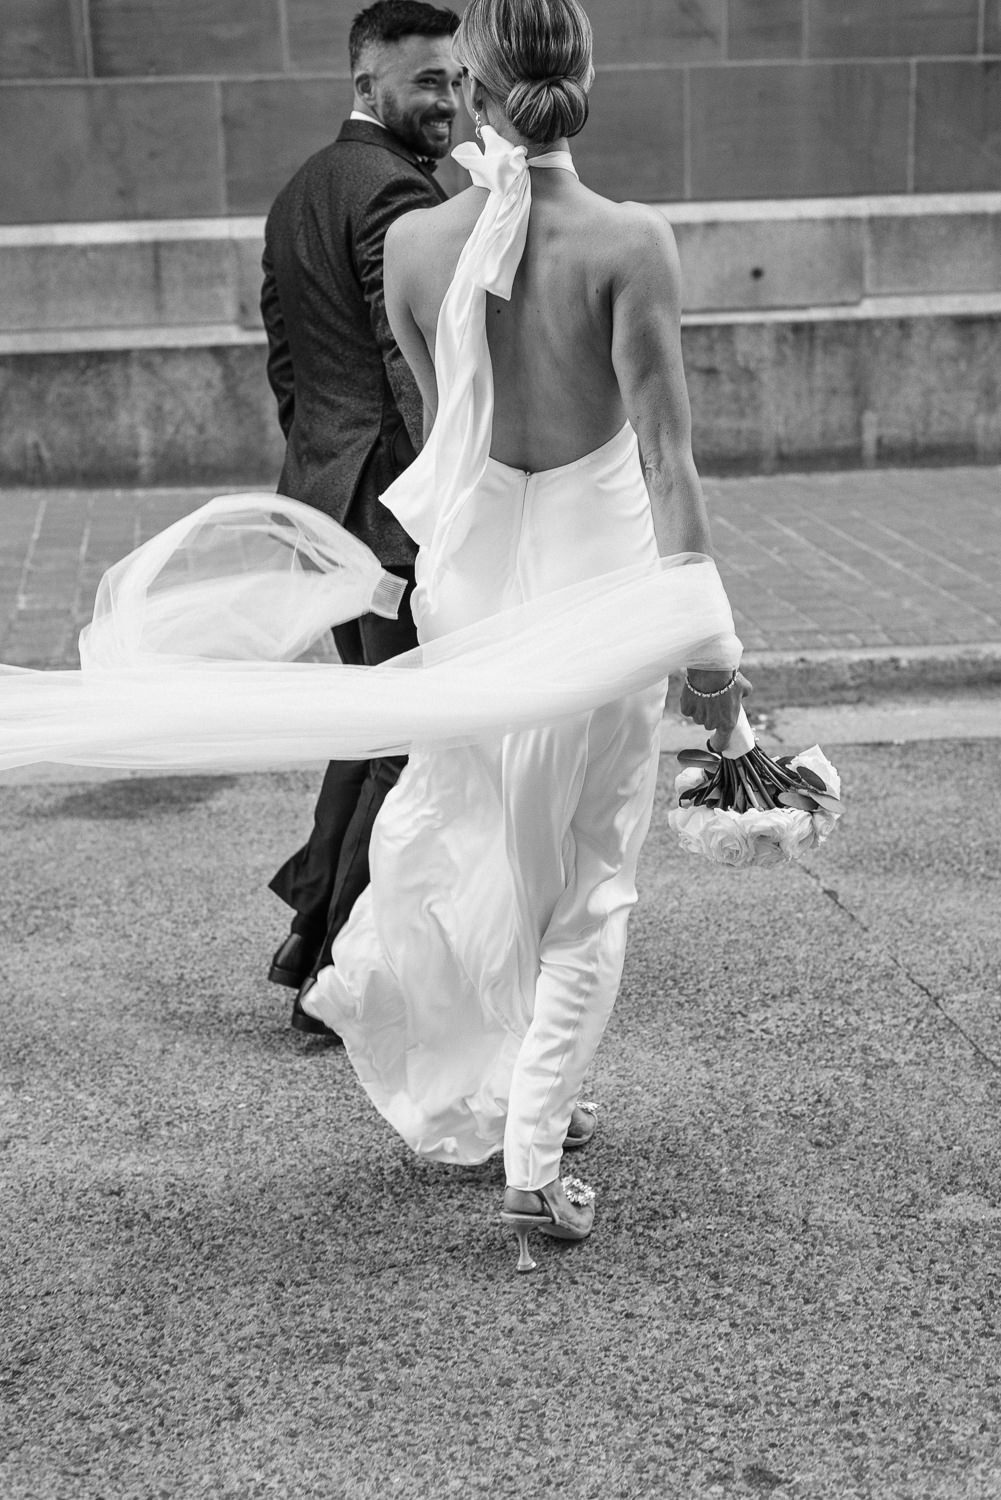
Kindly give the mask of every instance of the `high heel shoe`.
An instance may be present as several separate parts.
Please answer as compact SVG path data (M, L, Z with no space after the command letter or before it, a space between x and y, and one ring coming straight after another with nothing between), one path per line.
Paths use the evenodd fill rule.
M593 1228L595 1191L576 1178L568 1177L561 1180L556 1179L536 1190L505 1189L500 1218L502 1224L515 1230L519 1246L518 1272L529 1272L537 1267L528 1250L528 1234L534 1229L553 1238L579 1242L589 1236Z
M598 1105L591 1101L580 1101L573 1109L570 1124L563 1145L564 1151L581 1148L589 1144L595 1134Z

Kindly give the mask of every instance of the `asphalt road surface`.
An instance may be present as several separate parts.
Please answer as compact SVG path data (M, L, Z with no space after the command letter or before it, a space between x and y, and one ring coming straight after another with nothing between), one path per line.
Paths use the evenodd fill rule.
M585 1245L539 1244L535 1275L515 1275L515 1245L497 1226L502 1165L456 1170L414 1159L367 1103L341 1050L289 1031L285 996L263 978L285 916L264 882L307 825L316 783L310 774L9 780L0 805L3 1021L0 1030L0 1493L8 1500L139 1497L573 1497L577 1500L718 1496L975 1500L1001 1493L999 1320L1001 1032L1001 755L980 704L933 729L867 734L859 721L816 718L816 733L841 770L848 810L830 843L803 865L760 871L715 870L680 852L665 824L674 761L667 754L619 1002L588 1086L601 1106L597 1141L571 1165L598 1189L596 1231Z

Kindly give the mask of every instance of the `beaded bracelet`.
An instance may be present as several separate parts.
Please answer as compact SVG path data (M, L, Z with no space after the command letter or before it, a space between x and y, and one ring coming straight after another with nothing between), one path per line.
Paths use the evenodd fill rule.
M725 695L735 683L739 670L735 667L728 682L721 689L711 692L704 692L694 687L691 683L686 672L685 677L686 684L690 692L699 699L714 699Z

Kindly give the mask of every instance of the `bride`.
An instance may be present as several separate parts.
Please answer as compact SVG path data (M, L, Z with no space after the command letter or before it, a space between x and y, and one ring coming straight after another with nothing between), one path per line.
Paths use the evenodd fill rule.
M603 200L579 182L567 142L585 123L593 73L591 25L577 0L469 0L454 42L467 106L484 146L455 149L475 184L450 202L397 220L385 241L385 281L390 323L426 401L427 442L419 458L382 499L420 544L415 616L423 644L573 584L632 566L656 568L659 556L711 551L705 509L690 447L690 418L680 350L678 265L670 228L652 208ZM416 747L374 828L370 882L303 1007L341 1036L361 1081L377 1107L417 1152L442 1161L477 1163L503 1147L507 1183L500 1218L520 1236L520 1269L532 1268L525 1239L532 1228L563 1239L583 1239L593 1228L593 1192L574 1181L569 1194L558 1176L562 1151L587 1144L596 1119L577 1097L617 996L637 864L654 797L663 681L569 720L451 749ZM682 711L725 737L734 726L746 686L731 659L690 665Z
M366 670L323 659L331 623L371 610L393 614L400 590L367 549L319 511L277 495L222 496L166 529L105 574L75 673L0 668L0 769L38 761L121 766L235 768L410 752L409 763L374 825L370 881L303 1006L340 1036L370 1099L416 1152L444 1162L478 1163L503 1150L507 1183L500 1216L519 1235L519 1269L530 1269L529 1232L580 1241L592 1231L594 1192L559 1174L562 1151L587 1145L596 1117L578 1096L617 996L639 853L652 811L666 674L687 665L681 709L724 741L736 725L747 684L736 669L741 649L710 549L705 508L692 458L679 329L679 274L671 230L653 209L603 200L579 183L567 142L584 124L592 75L590 25L577 0L469 0L454 42L481 144L455 148L474 185L449 203L399 219L386 240L386 292L394 332L425 396L428 433L421 455L382 498L419 544L415 604L420 650Z

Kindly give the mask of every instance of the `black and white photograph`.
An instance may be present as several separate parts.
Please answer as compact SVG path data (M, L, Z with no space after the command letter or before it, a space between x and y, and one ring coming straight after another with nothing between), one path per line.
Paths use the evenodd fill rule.
M996 1500L1001 1493L1001 0L0 0L0 1500Z

